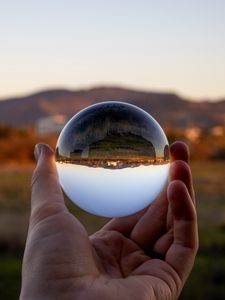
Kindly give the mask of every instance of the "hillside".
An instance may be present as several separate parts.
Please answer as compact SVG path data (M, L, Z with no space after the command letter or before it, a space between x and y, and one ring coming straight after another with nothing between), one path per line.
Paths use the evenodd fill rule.
M164 126L171 126L179 128L183 128L187 126L193 126L208 127L220 125L225 126L225 100L217 102L194 102L183 99L176 94L145 92L119 88L117 87L99 87L87 90L79 90L75 91L67 90L50 90L37 93L24 97L4 100L0 101L0 124L9 125L19 127L33 127L38 119L44 117L57 114L62 114L70 117L83 108L97 102L109 100L116 100L125 101L136 105L146 110Z

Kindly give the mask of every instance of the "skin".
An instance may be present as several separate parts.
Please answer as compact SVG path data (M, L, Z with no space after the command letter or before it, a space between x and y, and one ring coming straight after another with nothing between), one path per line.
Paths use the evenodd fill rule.
M180 142L176 142L170 148L171 157L172 161L168 183L161 195L146 209L132 216L121 218L113 219L100 230L89 237L84 227L66 208L58 179L53 152L47 145L38 144L35 149L35 156L38 163L33 175L32 187L31 216L22 269L22 284L20 300L43 300L47 299L62 300L88 299L127 300L148 300L159 299L168 300L177 299L188 276L193 266L198 246L197 222L191 173L188 163L188 150L186 145Z

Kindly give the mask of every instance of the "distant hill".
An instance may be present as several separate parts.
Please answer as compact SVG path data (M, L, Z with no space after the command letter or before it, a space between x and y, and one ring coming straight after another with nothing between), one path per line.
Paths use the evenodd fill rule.
M164 126L173 126L179 128L183 128L189 126L198 126L206 128L219 125L225 126L225 100L214 102L209 102L205 101L199 102L195 102L184 99L175 94L167 93L145 92L114 87L97 87L91 89L74 91L68 90L47 90L24 97L9 99L0 101L0 124L4 124L19 127L26 127L35 126L38 119L57 114L63 114L70 117L83 108L95 103L108 100L114 100L125 101L136 105L147 111Z

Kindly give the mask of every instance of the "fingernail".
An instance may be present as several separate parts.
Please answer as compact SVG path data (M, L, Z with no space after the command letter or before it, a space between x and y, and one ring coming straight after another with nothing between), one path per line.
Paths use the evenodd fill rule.
M41 153L42 145L38 144L35 145L34 154L36 160L37 162L39 158Z

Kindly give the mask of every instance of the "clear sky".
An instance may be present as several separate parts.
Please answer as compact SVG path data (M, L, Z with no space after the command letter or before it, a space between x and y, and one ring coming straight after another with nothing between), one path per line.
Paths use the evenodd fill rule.
M225 0L130 0L25 0L0 0L0 98L26 94L43 89L63 87L73 89L92 87L98 85L116 85L153 91L171 91L192 99L216 99L225 98Z

